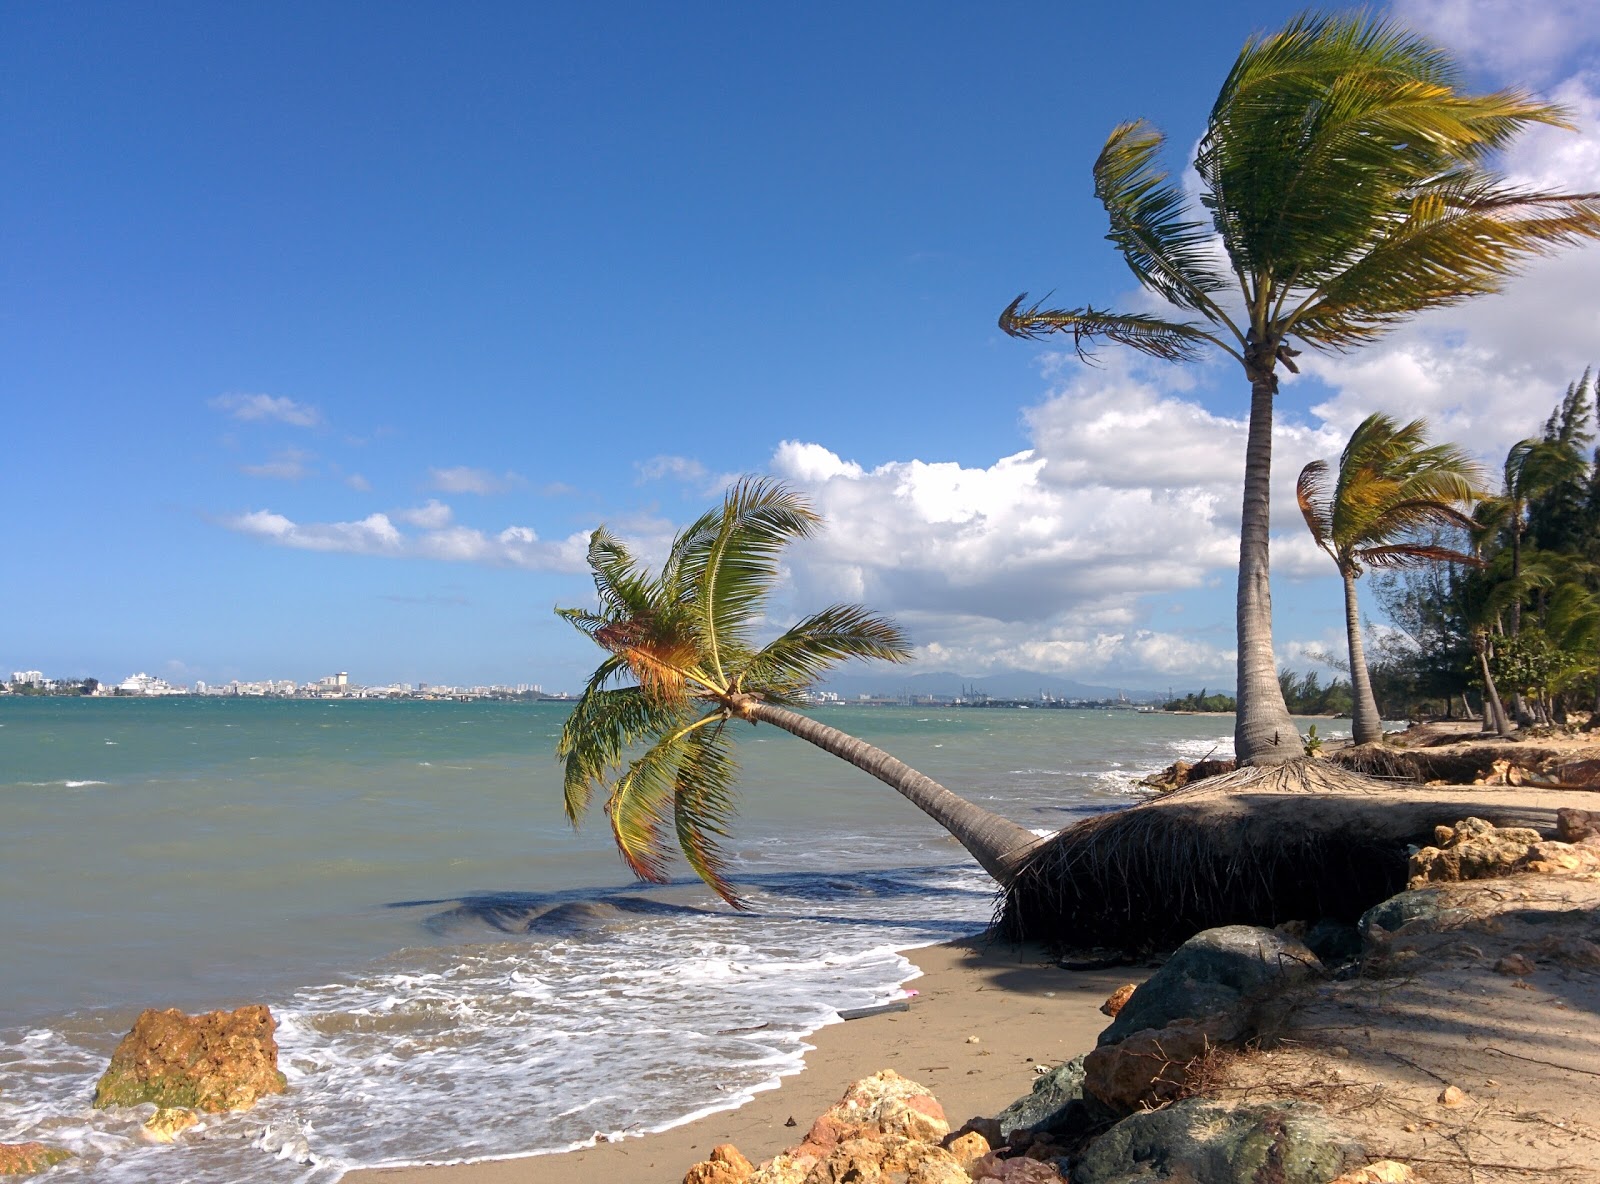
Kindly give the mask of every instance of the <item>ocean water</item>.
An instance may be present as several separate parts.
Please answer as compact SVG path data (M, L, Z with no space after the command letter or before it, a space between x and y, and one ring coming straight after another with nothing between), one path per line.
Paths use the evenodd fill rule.
M800 1068L807 1035L848 1009L898 998L915 970L900 951L976 931L991 917L994 888L954 841L886 786L768 726L740 730L742 808L729 849L751 911L736 914L687 874L669 885L638 885L616 859L601 810L577 833L563 819L554 744L565 705L486 703L0 699L0 1141L40 1139L79 1153L51 1178L127 1182L335 1181L350 1166L470 1160L567 1149L604 1137L661 1129L740 1102ZM1133 800L1133 780L1178 758L1231 753L1232 719L1097 711L825 707L821 718L887 749L962 794L1043 833ZM248 1002L271 1005L290 1091L240 1115L211 1117L179 1147L147 1145L137 1136L149 1109L97 1113L88 1100L114 1046L145 1006L206 1010Z

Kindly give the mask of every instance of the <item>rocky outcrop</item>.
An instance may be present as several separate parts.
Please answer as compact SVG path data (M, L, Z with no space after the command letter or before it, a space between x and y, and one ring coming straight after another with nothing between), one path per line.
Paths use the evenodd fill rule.
M750 1161L732 1144L723 1144L714 1148L707 1160L694 1165L684 1177L684 1184L748 1184L755 1170Z
M37 1142L20 1143L0 1143L0 1176L24 1176L42 1171L73 1157L69 1151Z
M266 1006L253 1005L230 1012L218 1011L191 1017L178 1010L145 1010L118 1046L96 1089L94 1104L97 1108L154 1103L160 1108L180 1108L208 1112L247 1109L263 1096L286 1091L286 1078L277 1070L276 1024Z
M1365 1160L1363 1149L1335 1126L1318 1106L1299 1102L1228 1105L1194 1097L1161 1110L1139 1113L1123 1120L1092 1144L1073 1173L1074 1184L1152 1184L1167 1180L1189 1184L1323 1184Z
M1429 883L1500 878L1524 871L1547 874L1600 871L1600 836L1593 824L1593 815L1585 811L1564 809L1557 815L1562 834L1581 836L1575 841L1546 841L1538 831L1519 827L1499 828L1480 818L1469 817L1451 826L1438 826L1435 831L1435 845L1423 847L1410 857L1410 888L1419 888Z

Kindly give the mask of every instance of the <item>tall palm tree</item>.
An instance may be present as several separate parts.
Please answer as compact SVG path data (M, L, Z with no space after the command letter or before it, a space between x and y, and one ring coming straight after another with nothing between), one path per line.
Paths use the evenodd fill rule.
M1353 696L1353 733L1356 744L1380 741L1383 731L1364 654L1356 582L1365 567L1396 568L1431 562L1477 563L1473 556L1427 541L1421 533L1440 526L1470 530L1475 524L1464 510L1476 496L1483 477L1477 463L1457 445L1426 445L1426 421L1419 419L1400 427L1387 415L1373 413L1356 428L1341 455L1336 477L1325 461L1312 461L1301 470L1296 489L1299 506L1316 543L1333 559L1342 577Z
M821 521L801 496L767 480L745 479L730 488L721 507L708 512L677 535L659 574L651 574L603 527L594 532L587 552L599 600L598 611L570 608L556 611L610 654L595 671L562 731L556 752L565 763L565 808L576 826L597 787L608 790L606 809L620 854L644 880L664 880L673 837L693 870L732 905L741 903L727 879L719 840L729 834L737 769L731 742L734 722L770 723L850 762L894 788L946 828L996 881L1007 883L1039 840L1032 832L965 800L873 746L793 710L804 690L828 668L848 659L906 660L911 652L895 624L856 605L833 605L804 619L762 647L754 641L766 598L780 578L779 555L790 542L812 535Z
M1600 194L1557 194L1512 187L1492 169L1491 156L1531 123L1571 127L1562 109L1515 90L1474 96L1458 91L1456 67L1443 52L1392 25L1358 15L1298 17L1281 32L1248 41L1220 89L1195 161L1206 218L1196 217L1182 190L1156 163L1164 138L1143 120L1115 127L1094 165L1095 190L1110 217L1110 237L1142 285L1179 310L1175 316L1081 308L1047 309L1021 295L1000 316L1001 329L1020 338L1069 333L1080 353L1101 338L1165 360L1190 360L1216 348L1242 365L1251 388L1243 496L1237 607L1239 682L1235 748L1242 764L1278 764L1301 753L1275 677L1269 581L1269 510L1272 408L1280 364L1295 373L1293 342L1339 351L1367 343L1414 314L1496 291L1522 260L1600 234Z

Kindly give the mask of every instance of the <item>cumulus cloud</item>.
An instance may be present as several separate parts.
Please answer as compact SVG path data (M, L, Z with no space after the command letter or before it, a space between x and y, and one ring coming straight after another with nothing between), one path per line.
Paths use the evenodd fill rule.
M1395 0L1391 12L1398 21L1453 51L1463 61L1481 68L1518 77L1535 84L1546 82L1553 65L1600 44L1591 0L1542 0L1532 5L1523 0Z
M242 421L274 421L298 427L315 427L322 423L322 416L317 408L286 397L263 394L230 393L213 398L209 403L214 409L221 410Z
M355 522L299 523L272 511L260 510L222 519L227 528L275 545L307 550L403 558L419 558L546 571L583 571L589 532L580 532L561 540L543 541L530 527L510 526L494 535L460 525L448 525L449 509L434 501L427 507L399 515L405 524L419 527L413 534L402 531L388 515L378 512Z
M488 495L503 493L524 483L524 478L512 472L496 475L486 470L464 466L443 468L430 468L429 473L429 488L446 493Z
M312 454L298 449L285 449L277 453L268 461L257 464L240 466L240 471L249 476L271 479L297 481L309 475L312 470L309 463L313 458Z

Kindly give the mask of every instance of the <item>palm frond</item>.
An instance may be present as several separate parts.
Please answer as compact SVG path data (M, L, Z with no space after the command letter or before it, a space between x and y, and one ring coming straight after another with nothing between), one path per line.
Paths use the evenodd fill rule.
M905 634L893 622L858 605L839 604L825 608L796 624L753 656L738 676L739 689L755 693L788 697L814 683L821 674L843 661L862 659L904 662L912 656Z
M768 478L743 478L728 490L714 526L698 524L679 539L669 563L675 580L695 589L695 622L706 665L715 678L724 679L729 656L747 650L760 605L780 579L779 557L788 544L813 535L821 520L801 495Z
M1353 555L1361 565L1374 568L1396 568L1414 566L1430 562L1456 563L1472 566L1484 566L1480 559L1452 548L1423 543L1394 543L1354 548Z
M1340 559L1332 544L1332 493L1329 483L1329 467L1325 461L1315 460L1303 467L1296 484L1296 499L1308 528L1317 544L1338 563Z
M1148 314L1117 314L1087 306L1080 309L1044 309L1042 300L1024 309L1027 293L1022 293L1004 310L999 319L999 328L1013 337L1041 340L1052 333L1071 334L1074 349L1081 359L1092 360L1090 344L1101 338L1167 361L1190 361L1203 356L1205 344L1215 345L1239 356L1233 349L1199 326L1191 323L1170 321Z
M622 542L601 525L592 533L587 552L587 557L603 612L614 614L646 612L654 602L654 582Z
M1116 245L1140 282L1175 304L1219 319L1222 313L1208 295L1226 288L1229 281L1215 273L1208 253L1212 230L1206 222L1187 220L1185 195L1154 162L1164 143L1162 135L1142 120L1119 125L1110 135L1094 166L1095 190L1109 217L1111 229L1107 237Z
M673 797L673 820L679 846L692 870L725 901L738 910L747 907L725 878L725 854L717 840L729 836L728 826L735 812L734 784L738 770L726 732L726 722L719 721L686 735L677 765Z
M563 763L564 812L575 827L585 814L594 790L604 784L607 777L622 765L628 751L645 738L678 725L682 719L681 707L655 699L638 686L606 688L604 681L627 670L626 662L620 657L609 658L580 697L563 726L555 753Z
M639 878L654 882L666 882L672 850L665 836L673 813L679 767L690 750L690 739L699 730L721 719L718 712L664 731L646 751L632 760L613 785L606 807L615 843L623 859Z

